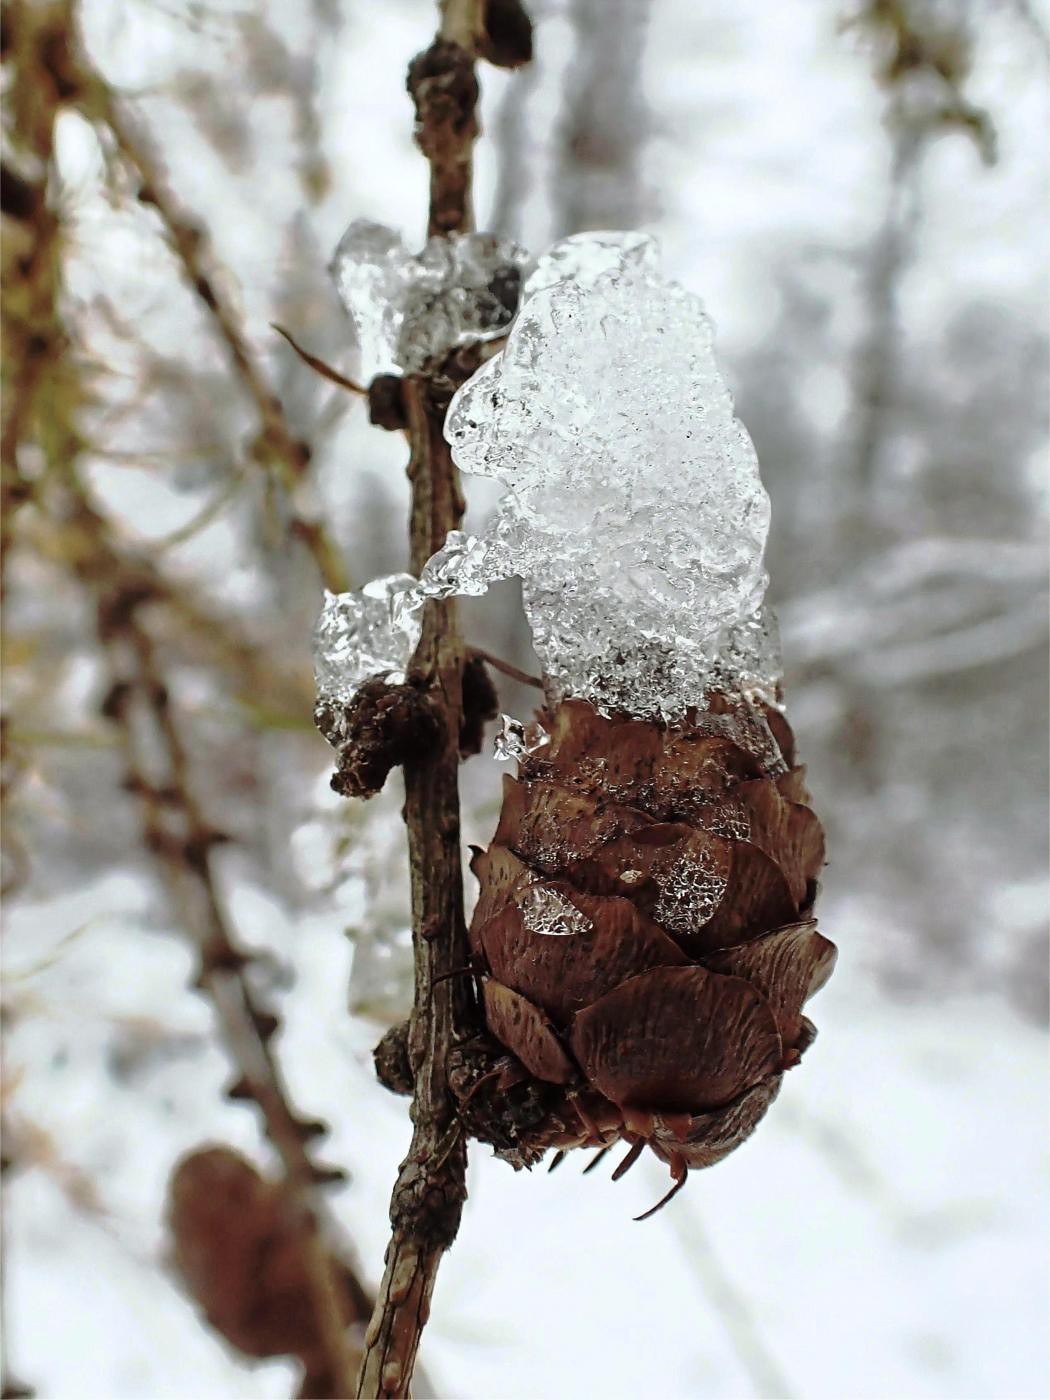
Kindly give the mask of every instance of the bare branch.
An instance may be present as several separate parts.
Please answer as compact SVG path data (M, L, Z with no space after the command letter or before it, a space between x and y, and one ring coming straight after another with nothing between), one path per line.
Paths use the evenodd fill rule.
M200 963L195 985L212 1001L223 1040L238 1073L231 1096L251 1098L261 1111L264 1128L283 1165L283 1189L298 1230L304 1273L308 1280L318 1331L324 1341L326 1364L339 1393L350 1394L356 1367L345 1326L353 1311L342 1273L322 1232L318 1184L334 1178L332 1169L320 1167L310 1157L306 1144L324 1128L293 1111L272 1046L278 1018L259 1004L246 976L251 957L238 947L213 870L214 850L227 839L205 819L192 792L187 748L153 638L141 614L151 595L122 574L119 556L107 548L108 526L83 497L73 505L90 545L79 558L77 572L95 600L98 636L108 662L111 684L102 712L117 725L126 766L126 785L138 803L145 846L156 861L184 927L199 951ZM163 756L163 773L149 759L155 752Z
M414 1079L412 1142L394 1187L391 1204L392 1232L356 1392L359 1397L407 1397L440 1259L456 1235L465 1198L466 1141L448 1089L447 1064L450 1049L468 1034L474 1015L469 982L455 973L468 963L468 949L463 911L458 774L464 653L455 600L428 601L411 670L425 685L443 721L443 736L424 755L404 762L405 810L411 871L416 995L408 1035L408 1057ZM474 72L474 46L481 10L475 0L445 0L439 38L409 66L409 87L417 112L417 140L431 167L429 233L466 231L471 226L470 183L478 88ZM408 470L412 491L410 534L411 568L417 573L462 520L464 504L457 473L441 431L452 387L476 367L477 358L452 355L444 367L451 379L435 375L408 375L403 386L411 453Z
M255 455L262 464L272 468L289 497L309 467L310 447L293 433L280 402L254 352L233 305L211 269L212 257L206 253L204 234L183 211L168 184L166 172L146 133L130 119L100 75L84 70L85 113L108 126L120 155L140 177L139 202L154 207L187 281L203 305L221 340L226 346L239 379L254 406L261 427ZM302 516L289 500L291 531L311 552L326 587L338 593L350 586L339 553L319 521Z

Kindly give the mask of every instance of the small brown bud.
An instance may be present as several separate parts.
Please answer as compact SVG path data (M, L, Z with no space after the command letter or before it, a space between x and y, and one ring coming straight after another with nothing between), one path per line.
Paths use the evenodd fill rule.
M389 1029L376 1046L373 1055L377 1077L384 1086L395 1094L409 1096L413 1093L414 1079L408 1053L408 1022Z
M321 730L339 749L338 768L330 783L333 789L345 796L367 798L381 790L392 768L424 753L442 740L443 722L437 709L422 688L412 683L390 685L381 676L362 685L348 704L337 711L330 706L318 708L315 717Z
M389 431L399 431L405 429L408 423L403 397L403 381L400 375L393 374L380 374L373 379L368 388L369 422Z
M520 0L488 0L484 7L484 30L478 41L478 54L494 66L513 69L529 63L533 56L533 24Z

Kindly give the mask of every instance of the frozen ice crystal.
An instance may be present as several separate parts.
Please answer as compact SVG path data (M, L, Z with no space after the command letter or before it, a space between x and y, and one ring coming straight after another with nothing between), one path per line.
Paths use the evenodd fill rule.
M684 933L701 926L711 918L723 898L728 886L727 874L707 858L690 853L678 860L668 873L653 913L661 924L673 932Z
M517 902L522 914L523 923L530 932L545 936L570 936L592 931L593 923L561 893L549 887L535 885L527 888L518 898Z
M733 413L732 401L714 356L712 327L698 298L661 275L656 244L643 235L598 233L566 239L540 258L504 347L461 388L450 407L445 430L456 461L465 471L498 479L506 490L493 526L442 568L443 587L452 588L458 567L474 592L482 581L519 574L535 647L553 696L580 695L604 710L675 719L715 687L770 694L778 678L775 631L761 605L767 579L762 562L770 511L752 442Z
M534 721L526 724L506 714L500 714L500 728L495 737L493 752L497 760L515 760L524 758L550 743L550 735L541 725Z
M486 234L458 234L430 239L419 255L409 252L398 232L366 219L352 222L337 247L331 268L339 293L356 327L361 349L363 375L369 378L381 372L418 371L430 356L447 350L467 339L487 339L501 334L517 308L522 280L532 263L527 253L515 243Z
M657 273L659 268L659 253L656 241L649 236L635 231L596 231L573 235L556 243L537 259L535 268L525 284L524 294L528 296L568 280L579 286L591 286L606 273L618 273L624 270Z
M457 594L482 594L492 578L504 576L492 568L491 561L499 552L492 542L452 530L444 547L429 559L419 580L404 572L372 580L360 590L336 594L328 593L314 632L315 677L319 704L340 709L366 680L385 675L393 684L402 681L421 634L422 610L428 598L442 599ZM342 740L338 714L329 714L322 728L334 744ZM505 757L520 756L509 751Z
M422 572L419 583L419 591L422 597L444 598L455 595L479 595L485 592L493 577L499 577L499 573L493 574L491 560L495 550L489 541L457 531L449 531L445 545L428 560Z
M418 582L409 574L396 574L372 580L359 591L334 594L326 591L324 607L314 632L315 677L320 700L345 703L365 680L385 674L394 682L402 680L422 630L418 608L404 606L406 595L413 596Z

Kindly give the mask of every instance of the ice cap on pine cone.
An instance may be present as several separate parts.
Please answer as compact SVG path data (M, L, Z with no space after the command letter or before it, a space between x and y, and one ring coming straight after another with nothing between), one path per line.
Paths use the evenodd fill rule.
M676 1190L690 1169L714 1164L748 1137L816 1033L802 1006L831 974L836 950L817 930L812 909L825 852L821 825L810 807L790 728L774 702L780 672L775 623L762 607L769 508L755 454L714 359L712 328L698 299L661 276L655 243L639 234L587 234L563 241L539 259L504 347L456 394L445 434L462 469L498 478L507 490L495 523L478 539L458 538L427 569L454 580L518 573L550 703L538 719L549 737L516 745L520 776L508 780L493 844L473 860L481 891L470 929L488 1032L512 1057L496 1095L477 1105L475 1129L516 1165L529 1165L548 1147L630 1145L621 1172L647 1147L670 1166Z
M495 477L507 489L493 521L477 536L454 530L414 584L402 574L375 581L359 592L328 596L316 637L321 694L342 700L369 675L401 670L414 649L425 598L484 593L494 580L521 577L525 609L550 695L587 698L602 711L676 719L710 690L731 688L772 696L780 675L776 621L762 603L768 577L762 564L770 512L753 445L738 419L714 354L713 329L698 298L661 274L656 241L639 233L587 233L560 241L538 259L512 321L504 300L508 270L520 275L531 265L521 250L479 234L412 258L395 233L361 222L348 229L334 262L341 290L374 362L417 366L419 356L474 338L506 337L505 345L455 394L445 429L456 462L465 472ZM464 289L454 287L464 268L473 270Z
M770 508L750 438L737 418L714 352L713 329L699 298L662 275L656 241L639 233L586 233L559 242L539 258L503 347L456 393L444 429L456 462L466 472L496 478L507 489L495 521L473 542L456 541L457 560L432 563L471 582L519 574L535 649L553 693L587 698L602 710L674 718L728 674L737 686L772 691L780 674L771 620L760 612L767 581L763 560Z

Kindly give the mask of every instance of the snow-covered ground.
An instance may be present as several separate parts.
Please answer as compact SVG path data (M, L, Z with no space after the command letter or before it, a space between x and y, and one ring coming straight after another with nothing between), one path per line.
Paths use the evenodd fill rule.
M695 1175L673 1206L643 1225L631 1220L665 1189L660 1167L647 1161L613 1187L605 1170L581 1176L586 1155L525 1175L475 1149L461 1235L443 1267L424 1354L431 1381L441 1397L540 1397L575 1394L711 1397L941 1397L945 1400L1036 1400L1046 1392L1048 1182L1045 1039L989 998L906 1005L875 994L854 949L880 932L844 902L828 909L824 922L846 949L837 975L812 1007L821 1035L751 1141L715 1169ZM14 990L31 964L50 964L24 985L32 1006L9 1028L8 1073L25 1068L15 1107L39 1134L40 1167L17 1174L7 1189L10 1341L17 1368L47 1397L222 1397L287 1394L289 1368L278 1362L247 1369L206 1331L163 1268L162 1198L169 1165L182 1150L213 1137L256 1151L251 1113L220 1103L227 1067L208 1037L208 1008L184 989L191 965L177 938L141 927L144 894L133 882L107 878L58 906L23 909L10 918L7 965ZM328 919L301 924L293 941L278 912L250 893L243 904L264 944L293 949L298 982L279 1047L299 1104L337 1124L327 1154L353 1171L333 1201L373 1279L385 1245L387 1194L409 1131L404 1106L376 1086L369 1069L370 1027L346 1017L342 997L348 944ZM60 929L81 931L59 947Z

